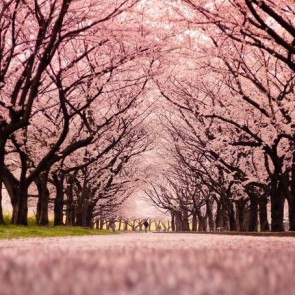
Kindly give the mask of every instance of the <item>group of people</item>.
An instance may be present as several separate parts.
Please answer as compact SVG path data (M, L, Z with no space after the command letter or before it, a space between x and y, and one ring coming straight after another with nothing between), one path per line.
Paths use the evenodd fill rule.
M112 229L112 232L115 232L116 227L115 222L115 220L111 220L109 223L109 227L111 231ZM149 222L146 220L143 221L143 227L144 225L145 232L147 232L149 228Z

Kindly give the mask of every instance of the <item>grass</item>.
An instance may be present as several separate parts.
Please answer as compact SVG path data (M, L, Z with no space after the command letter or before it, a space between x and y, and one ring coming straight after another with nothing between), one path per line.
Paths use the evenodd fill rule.
M95 235L103 235L114 234L110 231L106 230L99 230L87 228L70 226L52 226L51 221L49 226L37 226L36 223L35 218L31 217L28 220L28 226L18 226L9 224L9 217L5 215L5 225L0 225L0 239L24 238L31 237L53 237L72 236Z

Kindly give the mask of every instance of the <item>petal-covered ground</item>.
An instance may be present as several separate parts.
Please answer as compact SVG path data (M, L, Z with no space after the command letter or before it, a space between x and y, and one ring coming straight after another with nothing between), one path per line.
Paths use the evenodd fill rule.
M135 294L144 295L186 295L197 294L208 295L212 294L225 295L253 295L257 294L274 295L295 295L295 238L289 237L259 237L183 234L160 234L126 234L107 236L87 236L83 237L4 240L0 240L0 295L33 295L37 294L48 295L87 295L122 294L131 295Z

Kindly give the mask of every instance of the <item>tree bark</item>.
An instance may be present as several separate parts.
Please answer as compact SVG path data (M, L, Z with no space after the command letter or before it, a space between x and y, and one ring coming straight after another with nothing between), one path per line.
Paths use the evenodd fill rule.
M124 220L124 231L127 231L128 229L128 220Z
M181 214L179 212L175 212L174 217L175 215L175 231L178 232L183 230L182 225L183 225L182 222Z
M4 173L3 169L4 165L5 146L5 141L1 139L0 140L0 225L3 224L4 224L3 210L2 205L2 201L3 197L2 193Z
M63 212L64 198L63 185L64 179L64 175L59 175L61 176L55 175L53 175L53 179L56 191L56 196L54 202L54 225L56 226L63 225Z
M0 177L0 225L4 224L3 210L2 205L2 197L3 199L2 194L2 188L3 184L1 183L3 183L1 179L1 175Z
M198 217L199 221L198 226L198 232L206 232L207 230L207 215L203 216L199 215Z
M75 209L73 191L73 183L70 176L69 178L68 176L67 183L66 194L67 198L66 207L66 224L69 225L74 225L75 223Z
M284 197L283 197L281 185L279 180L278 177L274 176L272 182L270 194L271 200L271 231L274 232L280 232L284 231L283 223L284 207Z
M295 148L293 145L293 151L294 149L292 160L291 178L290 189L291 192L289 204L289 226L290 226L289 230L291 231L295 231Z
M253 193L252 192L249 196L250 200L250 208L249 225L249 232L257 232L258 230L258 196Z
M197 231L197 215L194 211L193 213L192 218L192 231Z
M22 185L19 190L16 204L15 205L13 217L13 223L17 225L28 225L28 218L27 220L28 214L28 188L26 185Z
M213 216L212 203L209 199L210 198L206 199L206 207L209 224L209 231L214 231L214 220Z
M237 230L237 226L235 214L234 206L232 201L228 201L230 202L229 205L228 215L229 219L230 231L235 231Z
M175 215L172 211L171 214L171 227L173 232L176 231L175 226Z
M47 186L48 182L48 177L49 171L44 171L36 178L35 182L37 186L39 197L38 195L37 212L37 224L40 225L45 226L49 225L48 209L49 203L49 191Z
M91 204L90 203L87 207L86 212L85 225L83 226L88 227L92 228L93 226L93 214L95 206Z
M236 206L238 215L239 231L244 232L246 231L245 216L245 209L247 202L245 198L242 198L236 201Z
M220 201L217 201L217 207L215 223L216 224L215 229L218 227L223 227L223 214L224 212L222 207L223 207Z
M184 210L182 216L182 230L185 231L190 231L189 223L188 212L189 211Z
M259 199L259 213L260 225L260 229L262 232L266 232L270 230L269 223L267 217L267 206L268 200L266 195L261 195Z

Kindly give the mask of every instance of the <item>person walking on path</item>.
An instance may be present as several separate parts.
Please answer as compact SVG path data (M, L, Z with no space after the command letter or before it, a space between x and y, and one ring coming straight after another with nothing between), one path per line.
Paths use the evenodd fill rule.
M111 232L115 232L115 221L113 220L111 220L109 224L109 228L113 231Z
M147 232L149 225L148 221L146 219L143 223L145 230L145 232Z

